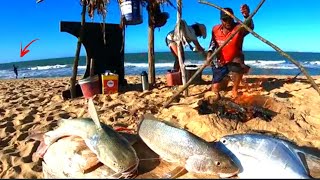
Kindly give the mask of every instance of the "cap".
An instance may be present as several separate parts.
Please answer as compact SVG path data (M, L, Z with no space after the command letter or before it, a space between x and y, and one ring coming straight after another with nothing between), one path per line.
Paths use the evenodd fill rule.
M220 19L233 18L227 14L223 11L220 11ZM230 8L224 8L224 10L225 10L232 14L233 15L234 14L232 9Z
M198 23L199 28L201 32L203 39L205 39L207 35L206 26L204 24L200 24Z

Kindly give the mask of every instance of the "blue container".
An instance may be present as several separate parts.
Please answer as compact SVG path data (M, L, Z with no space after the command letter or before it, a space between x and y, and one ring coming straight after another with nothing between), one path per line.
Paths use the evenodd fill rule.
M142 15L142 10L140 0L122 0L120 4L120 8L123 16L124 16L126 20L126 24L129 25L135 25L140 24L143 22Z

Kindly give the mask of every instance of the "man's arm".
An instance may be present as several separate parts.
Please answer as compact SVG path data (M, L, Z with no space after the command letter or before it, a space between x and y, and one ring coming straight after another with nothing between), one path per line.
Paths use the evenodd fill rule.
M213 53L217 47L217 44L215 40L215 36L213 30L212 33L211 40L210 42L207 55L206 61L208 62L212 60L212 58L210 58Z
M242 6L241 4L240 10L242 14L245 19L245 20L249 17L250 13L250 9L248 5L247 4L243 4ZM253 30L254 28L254 24L252 19L245 24ZM245 36L250 33L245 29L243 28L244 37Z

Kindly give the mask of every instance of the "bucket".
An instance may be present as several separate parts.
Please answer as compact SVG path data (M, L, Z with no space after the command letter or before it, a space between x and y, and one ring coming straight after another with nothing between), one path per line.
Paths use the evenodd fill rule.
M186 78L188 82L189 80L195 73L199 68L197 65L186 65L185 67L186 73ZM194 79L192 84L201 83L202 79L201 80L202 74L203 73L199 73L195 78L196 79Z
M116 74L110 73L106 73L108 74L103 74L101 75L102 83L102 94L110 94L117 93L118 91L118 75Z
M167 86L171 86L182 85L181 72L179 71L172 70L168 70L167 74L166 75L167 82Z
M120 7L122 15L123 16L124 16L126 20L126 24L129 25L134 25L141 24L143 21L142 14L142 10L140 2L140 0L120 0Z
M78 82L81 88L83 94L85 98L90 98L94 95L96 94L100 94L101 92L101 88L99 80L99 76L97 75L94 76L79 80Z

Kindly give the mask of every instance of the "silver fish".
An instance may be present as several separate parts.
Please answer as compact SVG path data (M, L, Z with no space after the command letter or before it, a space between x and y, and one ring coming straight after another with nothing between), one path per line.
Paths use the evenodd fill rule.
M270 136L259 134L241 134L227 135L221 138L219 142L217 142L215 147L225 152L231 156L240 168L240 172L238 173L238 177L243 178L310 178L309 174L304 164L298 155L296 150L292 148L281 139L274 138Z
M169 162L174 162L185 168L188 172L198 173L219 175L221 177L230 177L238 173L239 169L237 166L228 155L224 153L213 147L212 143L208 142L193 134L183 129L178 128L156 119L150 115L145 115L139 125L138 130L138 134L148 147L158 154L161 158Z
M60 138L66 136L78 136L82 138L91 151L93 151L97 156L100 162L101 162L117 173L126 173L130 169L134 169L138 166L139 160L136 153L134 149L125 138L115 131L110 127L104 124L100 123L100 127L97 127L93 120L90 118L81 118L79 119L63 119L58 122L58 128L52 131L45 133L42 141L34 155L43 156L50 145L57 141Z

